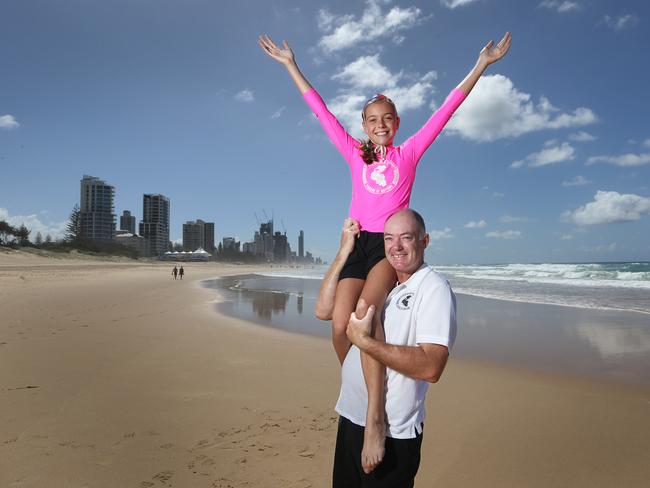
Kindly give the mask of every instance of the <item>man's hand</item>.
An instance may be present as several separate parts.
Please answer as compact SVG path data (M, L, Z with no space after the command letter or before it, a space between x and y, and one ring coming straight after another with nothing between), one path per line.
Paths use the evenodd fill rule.
M359 223L355 220L350 218L346 218L343 225L340 243L340 252L348 255L352 253L357 238L360 232Z
M372 326L372 322L375 311L375 306L371 305L368 309L366 315L360 319L354 311L351 315L346 332L349 340L360 349L363 350L364 346L371 337L370 335Z

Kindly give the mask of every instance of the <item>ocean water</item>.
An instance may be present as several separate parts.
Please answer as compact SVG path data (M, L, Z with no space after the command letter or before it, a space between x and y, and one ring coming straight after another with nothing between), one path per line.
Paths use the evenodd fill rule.
M619 263L562 263L482 265L461 265L433 266L436 270L448 278L455 292L482 297L531 303L561 305L583 308L606 310L626 310L646 313L650 314L650 262L621 262ZM327 267L314 267L316 268L295 269L265 274L269 276L293 276L297 278L322 279Z

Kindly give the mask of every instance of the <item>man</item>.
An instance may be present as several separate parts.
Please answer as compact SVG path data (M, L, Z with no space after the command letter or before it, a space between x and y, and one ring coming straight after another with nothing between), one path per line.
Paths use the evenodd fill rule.
M364 317L351 316L347 331L348 337L352 343L342 367L342 385L336 409L340 415L335 454L333 480L333 487L412 487L420 463L420 450L425 413L424 402L429 383L437 382L443 371L456 335L455 298L447 281L424 263L424 252L429 242L422 217L415 211L407 209L396 213L387 220L384 229L385 256L396 272L398 282L386 300L383 313L375 313L374 307L370 306ZM361 454L367 396L360 359L360 350L365 352L386 366L386 410L387 432L384 458L372 472L367 475L361 463ZM328 280L336 280L338 256L324 281L316 308L327 309L330 291ZM354 222L346 221L342 238L340 255L350 248L350 236L354 237L356 230ZM374 338L371 332L373 326L380 328L382 317L386 341Z

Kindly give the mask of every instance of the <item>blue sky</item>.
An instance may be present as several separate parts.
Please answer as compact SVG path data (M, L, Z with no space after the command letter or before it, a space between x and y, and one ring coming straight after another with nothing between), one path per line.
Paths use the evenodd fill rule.
M647 94L650 8L646 2L481 0L328 2L155 0L121 1L0 1L0 13L0 217L44 233L58 233L79 197L79 181L84 174L100 177L116 187L116 213L128 208L140 220L143 193L161 193L171 198L172 240L182 237L182 222L199 218L214 222L218 240L227 235L249 241L256 227L255 213L274 214L278 230L285 226L294 249L300 228L305 231L307 249L329 260L335 252L340 225L348 209L351 188L347 166L323 134L282 67L265 56L255 42L260 33L289 40L301 68L351 133L359 134L358 100L382 91L396 100L402 123L395 142L400 143L413 133L472 67L483 44L511 30L514 42L506 59L494 64L419 164L411 205L424 215L433 238L427 260L436 263L650 260L650 98Z

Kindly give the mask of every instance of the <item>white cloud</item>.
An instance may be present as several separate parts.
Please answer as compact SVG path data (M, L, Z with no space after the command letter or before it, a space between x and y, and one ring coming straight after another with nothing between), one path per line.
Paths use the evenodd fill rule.
M583 226L614 223L639 220L642 216L650 214L650 199L633 194L622 194L612 191L598 191L594 197L594 201L580 207L574 211L567 211L562 214L562 220Z
M496 198L501 198L505 196L505 193L499 192L494 192L493 191L492 196Z
M503 223L525 222L528 222L528 218L524 217L516 217L508 215L505 215L500 218L500 222Z
M629 153L624 155L614 156L606 155L590 157L587 162L588 165L601 162L623 167L629 167L645 165L650 163L650 153L638 154Z
M371 88L384 89L390 86L395 86L396 82L402 77L402 73L393 75L388 69L379 62L379 54L369 56L361 56L354 61L347 65L340 71L332 76L332 79L358 88Z
M564 234L561 236L561 240L571 240L573 239L573 235L569 234Z
M633 26L638 22L638 17L632 14L627 14L614 17L609 15L605 15L602 20L599 24L604 24L608 27L614 30L619 31L624 30Z
M576 133L574 133L569 135L569 139L576 142L588 142L593 141L597 138L596 137L584 131L580 131Z
M64 238L64 236L67 225L67 220L59 223L42 223L37 214L23 215L10 215L8 209L0 207L0 220L4 220L14 227L25 225L31 232L29 239L33 242L38 232L42 234L43 240L48 234L54 239Z
M582 175L578 175L571 180L565 181L562 182L562 186L566 187L579 186L584 186L593 183L589 180L585 179Z
M497 238L509 240L517 239L521 238L522 234L520 231L512 230L505 231L492 231L485 234L486 237L491 238Z
M270 116L271 119L275 119L279 118L286 109L286 106L282 106Z
M539 6L562 13L579 10L582 7L576 2L572 1L548 0L543 0Z
M598 120L594 112L589 108L579 107L571 113L562 112L551 104L547 98L541 97L537 104L533 103L531 95L517 90L510 79L500 74L481 77L468 100L459 108L456 114L447 125L447 130L458 134L467 139L482 142L491 141L502 138L513 137L540 130L576 127L591 124Z
M0 129L12 129L20 127L20 125L16 120L14 116L9 114L4 115L0 116Z
M322 8L318 13L317 22L319 29L326 34L320 39L318 44L325 53L332 53L343 49L352 47L359 43L375 41L380 38L388 37L399 43L403 41L403 37L400 32L411 28L422 21L420 8L415 7L401 8L396 6L391 8L387 13L383 12L380 4L385 3L378 0L368 0L365 9L359 18L352 15L337 16Z
M485 220L481 220L479 221L471 221L465 224L464 227L467 228L483 228L487 226L487 222Z
M252 91L248 89L244 89L236 94L233 98L238 101L247 103L255 101L254 100L254 95Z
M574 158L574 148L569 143L565 142L560 145L553 147L547 147L538 152L529 155L523 160L514 161L510 166L512 168L519 168L525 165L531 168L545 166L575 159Z
M650 138L647 139L642 142L642 145L646 147L650 147Z
M468 5L477 1L478 0L441 0L440 3L445 7L452 9L463 6Z
M328 103L328 107L354 137L363 137L361 126L361 112L364 102L368 99L368 89L383 92L394 101L400 114L412 109L426 105L426 99L433 89L433 81L437 76L436 72L431 71L423 75L399 73L394 74L380 62L379 55L361 56L344 67L331 78L345 85L338 95ZM414 82L408 82L412 79L418 80Z
M447 239L453 238L454 236L452 233L451 229L447 227L448 228L446 228L442 230L432 230L428 232L431 240L436 241L436 240Z

